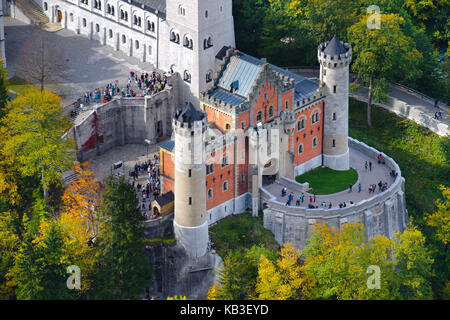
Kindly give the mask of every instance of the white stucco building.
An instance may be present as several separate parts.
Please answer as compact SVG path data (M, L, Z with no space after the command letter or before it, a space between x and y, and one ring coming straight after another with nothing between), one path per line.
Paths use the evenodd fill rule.
M130 0L126 1L112 0L42 0L41 4L44 12L49 18L51 22L59 22L65 28L126 53L152 65L160 70L179 72L183 78L182 93L185 101L198 105L199 93L208 89L211 85L217 69L215 56L223 46L235 46L234 29L231 0L192 0L188 1L176 0Z

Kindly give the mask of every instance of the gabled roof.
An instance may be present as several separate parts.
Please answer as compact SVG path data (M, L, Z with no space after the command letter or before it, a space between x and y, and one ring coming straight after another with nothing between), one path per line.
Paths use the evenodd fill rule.
M344 46L342 42L338 39L336 35L333 36L333 37L326 46L323 50L323 54L324 53L328 55L336 55L343 54L347 52L347 50Z
M162 207L174 201L174 193L171 191L168 192L159 197L156 197L154 201L156 201L160 207Z

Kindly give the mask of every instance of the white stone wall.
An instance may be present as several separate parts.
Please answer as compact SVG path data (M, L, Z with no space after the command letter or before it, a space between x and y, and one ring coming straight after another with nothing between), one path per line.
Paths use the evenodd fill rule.
M213 76L216 71L216 65L215 56L224 45L235 47L234 28L232 12L232 0L211 1L207 0L185 1L182 5L184 9L184 15L179 13L180 2L176 0L166 0L166 14L151 12L125 1L102 0L101 10L94 8L94 2L90 0L87 5L77 0L42 0L43 11L49 18L51 22L58 22L58 9L62 12L62 26L79 34L137 58L144 62L149 62L157 68L164 71L170 71L171 66L174 72L179 72L181 76L181 97L183 101L189 101L199 107L198 97L200 92L206 90L213 82L206 83L206 73L211 72ZM188 48L183 45L185 36L193 40L193 49ZM177 43L170 40L172 30L179 36L181 42ZM128 12L128 22L119 18L121 10ZM204 40L211 38L212 46L205 50L203 44ZM147 21L153 22L155 26L154 32L147 30ZM107 13L107 4L114 6L114 16ZM141 27L134 25L134 15L141 18ZM190 83L183 80L185 70L190 74ZM47 4L48 10L44 10L44 4Z
M381 153L388 166L394 169L399 174L397 178L387 191L375 195L354 205L343 208L321 209L323 208L312 209L297 207L288 207L283 203L279 202L265 191L261 192L262 200L268 206L264 211L264 226L273 233L277 242L281 244L289 241L298 249L302 249L306 244L306 240L311 234L313 226L316 222L325 223L338 229L346 223L358 221L364 224L368 240L375 235L380 234L392 239L395 232L402 232L406 229L408 221L404 191L404 185L405 181L398 166L392 158L365 144L349 137L349 145L373 158Z

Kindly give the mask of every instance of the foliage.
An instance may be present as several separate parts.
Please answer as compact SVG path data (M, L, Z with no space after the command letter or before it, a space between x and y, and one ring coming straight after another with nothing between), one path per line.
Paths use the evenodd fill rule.
M6 80L7 72L5 68L4 63L1 59L0 62L0 120L5 114L6 105L9 99L9 96L8 91L6 87Z
M45 192L52 183L60 182L60 174L72 164L73 160L72 148L74 142L69 138L62 137L70 125L68 118L64 116L59 97L47 91L41 92L31 92L10 102L7 113L0 121L0 152L2 156L0 160L5 167L13 167L12 173L17 171L22 177L41 176L41 183ZM10 188L14 190L18 187L10 184L8 180L8 172L2 172L0 187L0 193Z
M262 256L274 259L274 252L261 246L254 245L250 249L246 249L242 251L236 250L229 251L224 260L224 264L218 273L220 278L219 282L212 286L209 291L207 297L208 300L235 300L250 299L256 297L256 293L255 289L256 285L256 280L258 273L258 267L259 261Z
M145 245L153 246L154 245L158 245L169 246L177 242L173 235L168 235L161 238L144 238L143 240Z
M312 187L312 192L318 195L329 194L339 192L345 190L349 188L349 184L355 184L358 178L358 175L355 169L351 168L349 170L343 171L334 170L329 168L324 168L318 167L299 176L295 178L297 182L302 183L308 182L311 189Z
M270 250L277 250L279 247L270 231L264 228L261 216L253 217L249 212L236 215L230 216L222 220L217 224L209 229L210 236L216 250L220 256L225 257L228 250L243 250L254 245L261 245Z
M135 193L123 177L117 179L111 176L105 180L106 190L103 195L103 200L99 210L100 222L99 234L96 243L96 250L98 262L96 266L96 271L94 291L96 299L137 299L150 280L150 271L149 262L145 254L143 217L139 209L139 203Z
M445 245L448 245L450 241L450 188L443 185L439 186L442 191L443 199L437 199L435 203L436 203L437 210L433 214L429 214L425 213L425 219L428 225L434 228L435 232L434 233L435 237Z
M281 249L277 260L273 262L264 255L261 256L259 264L256 291L258 295L258 299L269 300L279 300L300 299L309 294L311 283L311 279L303 271L299 262L300 256L300 252L294 249L291 243L287 242Z
M326 225L315 225L313 233L302 253L305 259L305 263L302 267L304 272L312 277L314 284L310 292L311 298L340 299L427 299L432 298L430 289L431 267L433 260L425 246L425 237L412 225L401 234L397 233L395 239L391 241L384 236L375 236L366 242L365 229L360 222L344 224L340 232ZM370 289L367 284L368 277L367 268L374 265L380 267L380 289Z

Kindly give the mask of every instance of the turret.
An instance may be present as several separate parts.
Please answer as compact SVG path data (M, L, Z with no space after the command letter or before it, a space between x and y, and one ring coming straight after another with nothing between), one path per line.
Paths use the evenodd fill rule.
M205 146L206 116L202 111L197 109L189 102L185 107L178 111L173 118L173 125L175 144L175 186L174 231L177 240L186 250L190 257L197 258L202 256L207 252L208 238L208 223L206 217L206 185Z
M320 44L318 48L318 58L320 65L320 86L324 91L326 95L324 109L324 124L323 147L324 165L335 170L349 170L348 129L348 105L349 83L349 66L351 62L352 54L352 48L348 43L344 43L334 36L331 41Z

